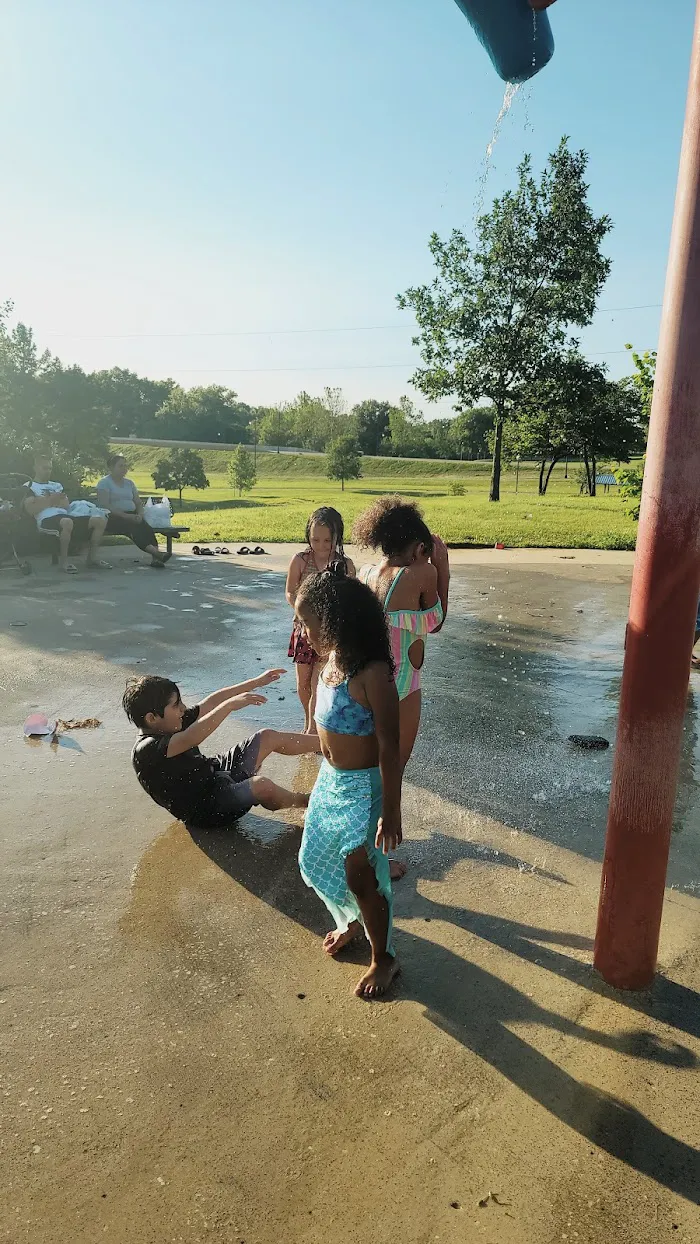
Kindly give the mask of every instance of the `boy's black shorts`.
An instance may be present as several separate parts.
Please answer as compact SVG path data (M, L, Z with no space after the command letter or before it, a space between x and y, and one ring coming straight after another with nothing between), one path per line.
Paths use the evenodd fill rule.
M240 744L236 745L227 752L212 758L212 763L216 770L215 776L216 788L211 813L207 814L205 823L200 824L188 819L193 828L203 829L224 827L249 812L255 803L250 780L256 773L260 746L260 731Z

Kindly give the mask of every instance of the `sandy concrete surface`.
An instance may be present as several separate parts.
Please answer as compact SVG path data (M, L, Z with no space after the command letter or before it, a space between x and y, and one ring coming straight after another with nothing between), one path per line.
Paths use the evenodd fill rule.
M425 724L405 786L408 876L396 889L397 947L404 971L388 1002L364 1005L351 992L366 957L362 945L332 962L319 949L326 911L297 875L300 822L254 813L232 832L190 834L147 800L130 771L131 730L118 705L127 675L147 670L175 675L190 699L280 661L290 624L275 563L177 557L164 574L147 570L122 548L109 550L114 570L65 579L43 566L32 580L4 571L0 583L3 819L2 894L0 1238L18 1244L198 1244L395 1244L697 1241L700 1237L700 1112L697 1065L700 1056L697 735L690 717L662 940L662 973L649 997L613 994L590 971L610 753L570 756L565 747L568 728L612 726L629 574L625 563L535 566L492 564L455 567L452 618L427 655ZM271 690L268 706L220 730L221 747L264 723L296 727L299 716L291 682ZM20 724L35 706L62 717L98 716L102 728L65 735L57 746L24 741ZM308 790L315 776L314 760L272 763L277 778Z

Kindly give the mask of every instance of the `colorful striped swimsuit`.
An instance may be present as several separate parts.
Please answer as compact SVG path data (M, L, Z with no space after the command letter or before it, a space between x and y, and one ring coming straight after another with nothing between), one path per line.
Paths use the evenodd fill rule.
M438 629L444 617L442 605L439 599L432 608L424 610L389 610L388 605L395 588L406 567L400 567L391 584L383 603L389 627L393 656L396 668L395 679L399 700L403 700L409 695L421 689L421 668L417 668L412 664L409 653L414 642L419 639L424 641L426 635ZM373 568L371 567L365 572L361 572L361 579L376 592L375 586L369 581Z

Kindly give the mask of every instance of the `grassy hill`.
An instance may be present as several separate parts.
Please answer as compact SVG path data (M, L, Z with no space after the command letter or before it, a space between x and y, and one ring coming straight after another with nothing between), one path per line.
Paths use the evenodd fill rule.
M259 454L257 484L253 491L238 499L228 481L226 470L231 447L201 451L210 485L206 491L185 490L178 518L191 528L191 540L236 542L301 541L309 512L321 504L333 504L343 513L348 530L355 516L378 496L393 491L419 502L430 526L450 542L492 545L499 541L511 546L634 549L636 528L615 491L592 498L580 496L575 466L571 468L567 479L563 462L555 469L547 496L537 496L537 464L521 463L517 481L513 466L504 471L501 503L488 503L489 462L449 462L429 460L362 458L363 478L347 483L345 490L325 477L325 457L300 454ZM156 446L126 446L131 475L143 493L154 489L150 471L167 450ZM456 497L450 490L454 484L464 487L464 494Z
M395 459L382 457L362 456L363 477L380 477L386 479L446 476L458 478L480 475L490 476L491 465L489 461L471 462L451 462L429 459ZM296 477L301 478L326 478L325 455L260 452L257 456L258 478ZM135 472L150 473L158 460L169 453L168 448L140 444L114 445L114 450L124 454ZM207 474L226 474L228 459L236 447L222 446L221 448L199 450Z

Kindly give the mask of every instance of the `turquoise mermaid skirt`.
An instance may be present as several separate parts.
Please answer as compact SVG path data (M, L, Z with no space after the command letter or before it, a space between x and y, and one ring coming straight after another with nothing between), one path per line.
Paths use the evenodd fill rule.
M300 871L304 882L316 892L329 910L339 931L345 932L353 921L364 923L356 898L348 886L345 871L345 858L363 845L375 873L379 893L387 900L389 912L388 952L393 955L392 938L392 922L393 900L388 857L375 847L375 838L382 807L382 787L379 769L337 770L324 760L310 798L299 856Z

